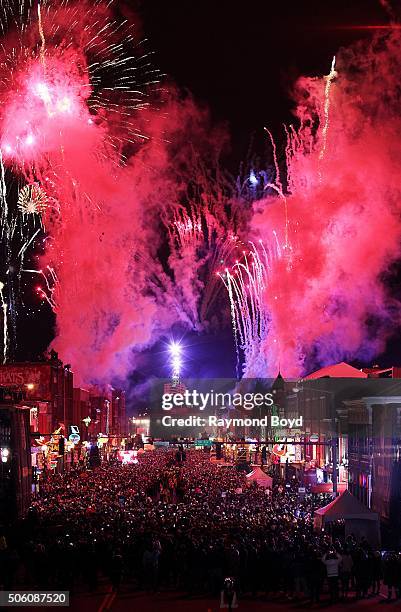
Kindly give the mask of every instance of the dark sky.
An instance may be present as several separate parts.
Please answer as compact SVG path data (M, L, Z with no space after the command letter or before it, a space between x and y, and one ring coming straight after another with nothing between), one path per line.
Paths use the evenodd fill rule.
M302 74L319 75L328 73L332 58L339 48L363 36L370 36L369 32L351 30L343 27L387 23L388 19L378 0L250 0L246 2L238 0L140 0L136 3L143 22L143 30L156 54L156 64L180 86L188 88L198 101L209 107L215 120L228 122L234 149L240 160L244 158L252 133L261 133L265 125L275 131L280 130L281 123L291 121L291 104L288 93L296 77Z

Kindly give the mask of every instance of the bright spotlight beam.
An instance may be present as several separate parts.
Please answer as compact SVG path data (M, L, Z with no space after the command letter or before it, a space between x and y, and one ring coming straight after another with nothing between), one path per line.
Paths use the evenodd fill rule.
M170 362L172 370L172 378L174 381L178 381L180 377L181 368L182 364L181 354L182 352L182 348L180 344L174 341L172 341L169 346L169 350L171 358Z
M169 351L173 358L174 357L178 357L181 353L181 348L180 344L173 341L173 342L170 343L169 347Z

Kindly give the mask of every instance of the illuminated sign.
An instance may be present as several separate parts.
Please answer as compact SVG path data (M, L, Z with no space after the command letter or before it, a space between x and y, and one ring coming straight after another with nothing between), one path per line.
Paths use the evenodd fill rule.
M284 444L275 444L273 447L272 451L275 455L279 457L283 457L286 455L287 451L287 446Z
M137 451L135 450L120 451L122 450L118 451L118 459L124 464L133 464L138 463L137 455Z
M24 388L27 399L37 399L46 400L50 399L50 371L51 367L47 364L37 366L29 365L24 366L6 365L0 366L0 386L17 387Z
M72 425L70 427L70 432L71 432L69 436L69 441L74 443L74 444L79 442L80 441L80 437L79 430L78 426Z

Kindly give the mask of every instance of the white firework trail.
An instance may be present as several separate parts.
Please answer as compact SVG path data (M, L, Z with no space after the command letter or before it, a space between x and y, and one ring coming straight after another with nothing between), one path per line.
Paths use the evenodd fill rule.
M289 222L288 217L288 213L287 198L284 192L283 183L282 185L281 175L278 162L276 146L274 139L270 131L266 127L265 130L269 136L272 147L273 159L275 170L275 178L274 182L268 182L265 186L265 190L270 188L270 189L274 190L283 202L285 211L285 243L282 248L288 249L290 248L288 232ZM289 146L289 142L287 138L287 146Z
M3 364L7 362L8 344L8 321L7 304L5 301L3 292L4 284L0 280L0 303L3 313L3 358L2 360Z
M33 246L35 240L42 228L37 229L26 221L26 217L19 206L15 209L10 207L8 203L6 177L2 151L0 147L0 239L2 254L2 272L5 276L1 286L0 303L2 320L3 352L3 364L8 360L10 346L16 334L16 317L18 298L18 286L24 258L29 247ZM21 198L26 197L28 193L26 189ZM44 194L40 195L44 202ZM36 193L39 194L35 186Z
M196 245L198 240L203 237L202 228L202 216L200 211L192 207L189 214L185 209L180 209L176 211L173 223L173 228L175 237L177 240L181 249L187 247Z
M253 242L249 243L251 248L249 252L244 251L242 261L237 261L230 269L226 268L225 272L220 275L229 296L233 330L237 357L237 375L240 376L240 369L242 369L242 376L249 377L263 375L267 365L261 349L263 343L269 332L269 315L265 307L265 293L268 289L269 272L272 264L272 260L280 256L274 244L273 249L266 249L260 239L258 249ZM240 368L241 356L243 354L243 364Z
M5 242L4 247L6 263L6 266L10 258L9 247L9 240L10 234L8 218L8 208L6 187L5 178L5 170L3 162L2 150L0 148L0 203L1 211L0 215L1 229L1 239ZM8 346L9 342L8 335L8 308L4 296L4 292L5 284L0 281L0 303L2 311L3 323L3 363L7 362Z
M324 117L324 124L322 130L322 145L321 149L319 153L319 160L323 159L326 151L327 143L327 137L329 126L330 99L330 91L332 83L335 78L338 74L335 68L336 57L334 56L332 61L330 73L324 77L326 82L325 87Z
M55 313L56 313L58 309L58 305L56 299L56 295L59 281L57 275L55 271L51 266L47 265L46 267L46 271L41 270L29 269L23 269L22 272L36 274L40 275L43 279L46 287L44 290L43 287L37 287L36 290L40 297L47 301L47 302Z

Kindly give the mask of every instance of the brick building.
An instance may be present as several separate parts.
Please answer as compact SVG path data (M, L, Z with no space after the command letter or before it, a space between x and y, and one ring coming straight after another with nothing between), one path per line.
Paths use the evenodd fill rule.
M47 361L6 364L0 365L0 386L22 394L24 405L31 407L31 428L43 434L48 434L64 424L67 432L69 425L73 424L73 373L68 365L63 365L56 352L52 351L51 356Z
M92 389L90 396L90 401L91 411L90 416L92 420L90 427L91 435L96 435L100 433L113 436L122 437L127 434L127 426L125 398L125 391L109 387L101 392Z
M112 431L115 435L123 437L127 435L128 425L127 421L126 412L126 405L125 392L120 389L112 389Z
M85 440L88 439L90 431L90 421L83 421L89 417L91 420L91 412L90 393L88 390L80 388L73 388L73 424L79 428L81 439Z

